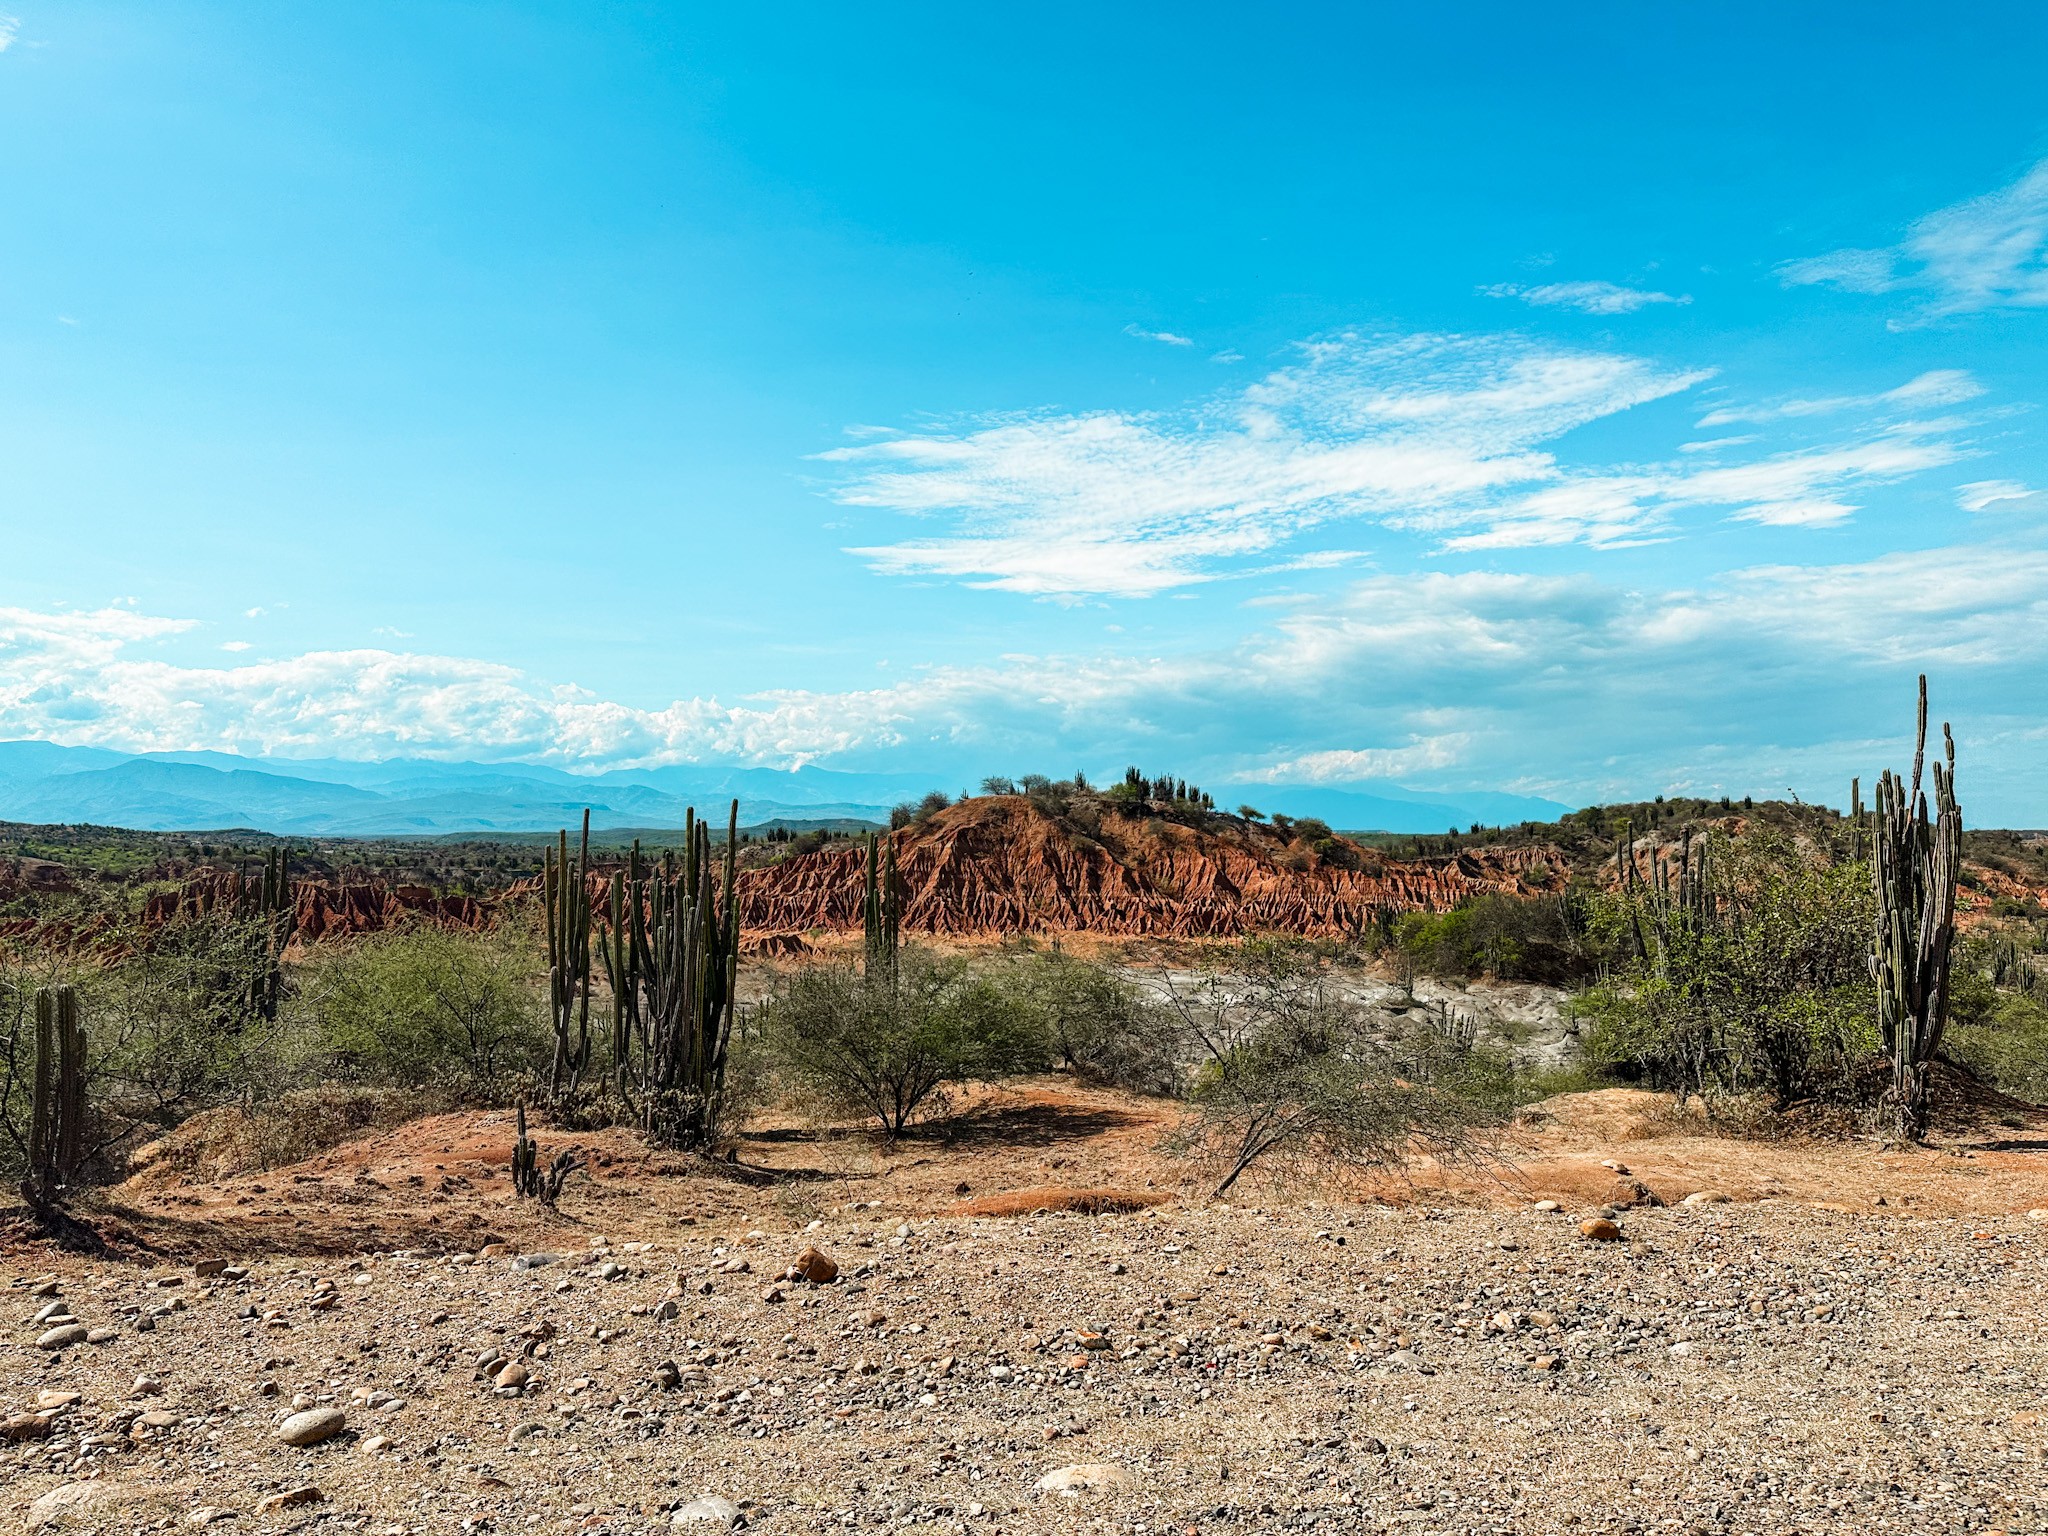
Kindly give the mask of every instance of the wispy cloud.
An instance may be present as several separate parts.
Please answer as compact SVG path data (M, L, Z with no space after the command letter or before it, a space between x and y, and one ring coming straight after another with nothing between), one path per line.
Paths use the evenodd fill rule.
M1787 285L1817 284L1869 295L1907 291L1924 294L1923 311L1932 317L2001 308L2048 306L2048 160L2043 160L2008 187L1925 215L1914 222L1898 245L1875 249L1844 249L1784 263L1777 269Z
M2031 501L2045 494L2020 482L2008 479L1995 479L1967 483L1958 487L1957 497L1958 505L1965 510L1974 513L2005 503Z
M1963 403L1982 395L1983 389L1965 369L1928 370L1892 390L1871 394L1791 398L1763 404L1719 407L1704 414L1697 423L1700 429L1739 423L1765 423L1775 420L1884 408L1931 409Z
M1321 525L1358 517L1435 537L1449 550L1574 544L1608 548L1671 536L1677 511L1717 507L1750 521L1778 524L1836 522L1856 511L1855 491L1958 459L1961 423L1905 421L1905 408L1975 391L1964 375L1931 375L1873 400L1874 417L1823 443L1731 462L1571 466L1549 446L1574 429L1687 390L1711 376L1626 355L1552 347L1516 337L1415 336L1387 339L1345 334L1301 345L1297 361L1242 389L1176 413L1019 413L832 450L819 456L847 472L832 493L842 503L944 522L941 532L852 550L884 575L934 577L1044 597L1144 596L1215 579Z
M19 18L10 14L0 13L0 54L5 52L16 42L21 24Z
M832 450L820 456L850 471L834 493L843 503L956 521L947 534L855 549L883 573L932 575L1036 595L1145 595L1212 578L1232 560L1264 553L1316 524L1357 515L1396 520L1434 514L1451 523L1517 485L1558 478L1556 463L1539 445L1585 423L1685 389L1707 376L1617 355L1552 349L1512 338L1426 336L1377 341L1348 334L1303 344L1297 361L1236 392L1174 414L1032 413L971 421L957 429Z
M1162 330L1156 331L1144 329L1134 324L1127 324L1124 328L1124 333L1135 338L1152 341L1176 347L1190 347L1194 345L1192 338L1168 331Z
M1418 739L1397 748L1335 749L1309 753L1252 769L1238 775L1245 782L1330 784L1438 773L1458 765L1471 740L1469 733L1454 732Z
M1500 298L1517 298L1530 305L1571 308L1587 314L1606 315L1628 314L1652 305L1671 304L1682 305L1691 303L1690 295L1674 295L1658 291L1634 288L1598 280L1586 280L1529 285L1507 283L1482 286L1478 291L1485 296Z
M1751 464L1704 469L1687 477L1668 493L1675 501L1728 506L1739 520L1778 526L1824 525L1842 522L1857 510L1857 504L1844 499L1855 487L1892 482L1923 471L1956 462L1964 451L1951 439L1908 424L1847 445L1775 455Z

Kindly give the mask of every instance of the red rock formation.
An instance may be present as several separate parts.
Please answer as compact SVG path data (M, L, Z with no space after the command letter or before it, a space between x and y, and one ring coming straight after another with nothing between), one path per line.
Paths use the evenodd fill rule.
M427 886L389 886L377 881L326 883L298 880L296 938L307 943L379 932L413 920L451 928L480 929L491 923L496 905L470 896L442 894ZM144 910L145 922L155 924L204 915L234 902L238 876L232 871L208 871L194 876L176 889L151 896Z
M1228 936L1265 932L1337 937L1356 931L1385 911L1444 910L1482 891L1524 896L1563 889L1569 875L1562 857L1546 849L1488 851L1435 859L1396 861L1362 849L1357 868L1342 868L1262 827L1212 833L1160 819L1107 814L1092 836L1044 812L1022 797L987 797L961 803L920 826L891 833L904 889L904 925L909 930L956 936L1059 931L1178 937ZM843 843L739 876L742 928L751 934L772 935L860 927L865 850L859 843Z

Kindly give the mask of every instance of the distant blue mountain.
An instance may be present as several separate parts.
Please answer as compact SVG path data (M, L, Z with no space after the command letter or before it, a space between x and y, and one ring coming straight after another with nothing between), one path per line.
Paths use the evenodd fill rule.
M522 764L249 760L212 752L133 755L39 742L0 742L0 820L39 823L83 823L162 831L249 829L285 834L328 836L414 836L547 830L575 824L588 806L595 828L681 826L690 807L721 820L728 801L739 798L742 821L848 819L886 821L890 805L936 788L936 779L925 775L840 773L811 767L788 772L720 767L617 771L587 776Z
M134 754L19 740L0 743L0 821L103 825L163 831L253 830L307 836L415 836L544 831L576 823L587 805L596 828L681 826L689 806L718 819L731 799L739 799L742 821L850 819L886 821L890 806L950 785L937 774L851 772L808 767L793 770L697 765L579 775L546 766L399 759L381 762L249 759L213 752ZM1450 827L1554 819L1571 808L1555 802L1494 792L1436 793L1377 783L1347 788L1232 783L1211 789L1223 809L1249 803L1266 812L1319 817L1342 830L1441 833Z

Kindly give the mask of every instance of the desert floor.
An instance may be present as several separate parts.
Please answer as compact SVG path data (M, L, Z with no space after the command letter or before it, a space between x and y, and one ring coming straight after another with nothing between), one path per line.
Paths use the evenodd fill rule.
M650 1153L625 1132L540 1132L544 1156L571 1145L592 1158L551 1213L510 1198L510 1115L448 1114L365 1135L294 1166L196 1184L147 1168L96 1209L118 1252L87 1260L17 1238L0 1252L9 1316L0 1338L0 1523L78 1530L551 1531L912 1531L1908 1532L2048 1530L2048 1117L2013 1117L1908 1153L1854 1140L1756 1141L1710 1135L1651 1095L1616 1089L1550 1101L1485 1168L1419 1168L1368 1187L1243 1186L1219 1204L1198 1169L1164 1150L1169 1108L1047 1078L968 1095L951 1121L885 1149L866 1136L787 1123L753 1131L729 1167ZM339 1409L341 1429L308 1446L283 1443L283 1419ZM809 1247L839 1266L827 1285L784 1276ZM1605 1211L1620 1240L1581 1235Z

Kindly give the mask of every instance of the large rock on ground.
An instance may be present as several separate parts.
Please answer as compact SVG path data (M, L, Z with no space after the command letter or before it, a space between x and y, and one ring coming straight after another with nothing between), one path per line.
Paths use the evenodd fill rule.
M1136 1485L1136 1479L1127 1469L1115 1464L1076 1464L1047 1473L1035 1484L1038 1490L1072 1497L1084 1492L1131 1488Z
M671 1519L672 1527L703 1526L711 1529L731 1531L740 1523L741 1512L736 1504L720 1496L708 1495L693 1500L677 1509Z
M341 1433L347 1427L344 1412L338 1408L326 1407L310 1409L290 1415L278 1427L277 1438L288 1445L305 1447L320 1443Z
M113 1511L158 1497L182 1501L185 1492L175 1488L164 1488L113 1478L64 1484L39 1496L29 1507L26 1524L29 1531L103 1531L127 1525L116 1517Z
M795 1260L792 1269L796 1277L812 1284L829 1284L835 1280L840 1272L837 1262L815 1246L805 1249Z

